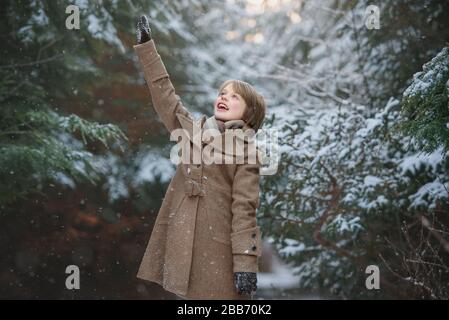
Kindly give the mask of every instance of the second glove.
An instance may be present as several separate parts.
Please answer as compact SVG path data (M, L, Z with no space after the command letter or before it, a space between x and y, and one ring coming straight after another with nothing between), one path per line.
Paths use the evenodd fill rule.
M234 275L235 285L237 290L239 294L244 293L250 294L255 292L257 289L257 274L253 272L235 272Z

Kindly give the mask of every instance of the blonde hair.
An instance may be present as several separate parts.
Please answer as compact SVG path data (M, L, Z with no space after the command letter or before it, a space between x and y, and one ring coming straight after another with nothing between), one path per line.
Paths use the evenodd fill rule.
M246 104L246 107L243 115L243 119L250 127L256 131L260 128L262 124L265 117L266 109L266 104L264 99L262 95L256 91L254 87L248 83L240 80L233 79L229 79L224 82L220 87L219 92L221 92L227 85L232 84L233 88L235 92L242 96Z

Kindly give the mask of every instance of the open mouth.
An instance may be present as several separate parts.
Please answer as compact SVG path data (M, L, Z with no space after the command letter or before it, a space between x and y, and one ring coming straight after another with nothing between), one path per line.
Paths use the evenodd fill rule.
M222 111L226 110L230 110L229 109L225 104L221 103L220 102L217 106L218 111L219 110L224 110Z

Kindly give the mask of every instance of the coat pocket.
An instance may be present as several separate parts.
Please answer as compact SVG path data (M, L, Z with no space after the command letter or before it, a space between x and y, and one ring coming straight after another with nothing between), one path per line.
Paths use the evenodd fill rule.
M208 190L205 200L206 213L208 225L208 230L212 240L227 245L231 245L231 233L232 215L231 211L232 197L230 193L216 190Z

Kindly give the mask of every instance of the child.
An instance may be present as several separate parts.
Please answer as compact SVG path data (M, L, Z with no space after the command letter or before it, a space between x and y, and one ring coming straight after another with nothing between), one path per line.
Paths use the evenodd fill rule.
M201 164L179 164L165 196L138 272L137 277L160 284L165 289L185 299L251 299L250 295L256 291L257 287L258 258L261 254L262 245L260 231L256 221L256 209L259 203L259 163L227 164ZM193 120L176 94L165 67L156 49L147 18L142 15L137 25L138 44L134 47L144 71L145 78L151 94L154 107L167 129L171 132L176 129L183 129L191 132L193 127L197 125L203 129L214 128L224 132L232 131L237 128L258 130L264 119L266 106L263 97L250 85L242 81L228 80L221 87L214 105L214 116L207 118L203 116L199 121Z

